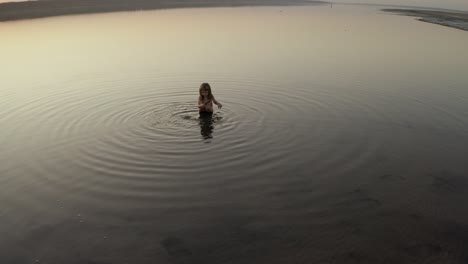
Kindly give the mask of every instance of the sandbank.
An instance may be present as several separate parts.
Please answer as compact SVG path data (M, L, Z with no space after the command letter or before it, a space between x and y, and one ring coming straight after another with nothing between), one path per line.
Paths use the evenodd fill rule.
M428 10L406 9L382 9L383 11L388 12L396 13L402 15L410 16L419 17L419 21L437 24L462 30L468 31L468 12L458 11L444 11Z
M112 12L125 11L152 10L157 9L182 8L209 7L229 7L252 6L281 6L304 5L312 5L327 4L327 2L319 1L295 0L201 0L186 0L182 1L178 0L68 0L56 0L42 1L37 1L0 3L0 21L4 21L39 18L56 16L82 14Z

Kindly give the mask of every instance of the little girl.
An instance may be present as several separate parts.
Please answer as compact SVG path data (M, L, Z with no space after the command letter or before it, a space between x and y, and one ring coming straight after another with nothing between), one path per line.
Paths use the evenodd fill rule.
M200 95L198 100L198 104L199 112L202 113L212 113L213 111L213 101L220 109L223 105L215 99L211 91L211 86L207 83L202 83L199 89L199 93Z

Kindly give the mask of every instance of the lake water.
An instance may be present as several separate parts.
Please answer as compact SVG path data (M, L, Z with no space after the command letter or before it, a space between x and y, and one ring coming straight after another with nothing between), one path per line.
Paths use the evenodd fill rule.
M0 23L0 145L0 263L18 264L35 263L81 264L214 263L466 263L468 259L468 90L468 32L418 21L413 18L384 13L372 7L335 6L215 8L167 10L74 16ZM210 119L200 119L196 107L199 84L210 82L215 98L224 104Z

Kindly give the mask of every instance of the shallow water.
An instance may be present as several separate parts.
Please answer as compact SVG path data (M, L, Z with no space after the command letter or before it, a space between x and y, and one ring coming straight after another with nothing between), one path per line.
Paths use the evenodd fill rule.
M440 263L465 263L468 259L468 168L466 164L468 137L468 51L468 33L454 29L420 22L412 18L386 14L372 8L347 6L285 7L184 9L74 16L1 23L0 138L0 263ZM209 81L216 97L225 106L208 119L200 119L196 106L198 85Z

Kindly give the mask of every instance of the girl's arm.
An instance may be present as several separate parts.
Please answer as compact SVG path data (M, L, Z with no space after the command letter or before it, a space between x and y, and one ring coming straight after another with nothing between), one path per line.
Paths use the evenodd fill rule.
M212 100L218 107L219 108L223 107L221 106L223 105L219 102L213 97Z
M198 100L198 107L199 109L203 109L205 106L205 104L204 104L202 99L200 97Z

